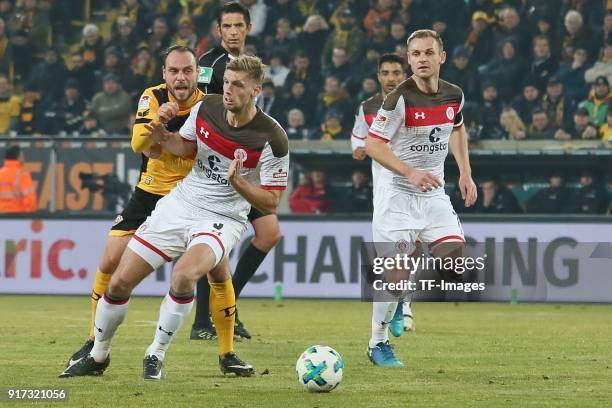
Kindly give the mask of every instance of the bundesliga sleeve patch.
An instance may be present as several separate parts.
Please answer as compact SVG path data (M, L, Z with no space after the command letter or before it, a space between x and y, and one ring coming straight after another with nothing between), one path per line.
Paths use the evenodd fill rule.
M150 107L150 96L146 95L142 95L139 101L138 106L138 110L142 110L147 109Z
M211 82L212 77L213 73L213 69L210 67L199 67L198 83L203 83L207 84Z
M387 122L387 117L380 113L378 113L375 119L372 124L372 128L373 127L377 130L383 131L385 127Z

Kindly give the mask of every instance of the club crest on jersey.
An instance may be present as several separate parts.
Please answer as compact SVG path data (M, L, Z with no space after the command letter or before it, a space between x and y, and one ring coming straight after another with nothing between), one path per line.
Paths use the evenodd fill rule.
M449 120L453 120L455 116L455 115L454 111L452 107L448 107L446 110L446 115Z
M239 148L234 151L234 158L237 159L239 159L243 164L247 159L247 152L243 149Z
M401 251L405 251L407 250L409 246L407 241L403 239L399 239L401 240L397 241L395 246L397 250Z
M426 115L425 116L425 112L416 112L414 113L415 115L415 119L425 119Z

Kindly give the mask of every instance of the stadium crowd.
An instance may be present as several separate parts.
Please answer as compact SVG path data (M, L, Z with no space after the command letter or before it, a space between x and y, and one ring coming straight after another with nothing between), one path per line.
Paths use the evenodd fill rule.
M612 141L612 116L610 84L612 80L612 2L604 0L435 0L241 0L251 10L252 28L247 41L248 52L261 56L267 65L267 79L257 103L260 108L280 122L292 140L349 140L357 104L378 92L376 76L377 60L383 53L395 53L406 58L406 38L414 29L430 27L442 36L448 56L440 77L461 87L465 95L464 117L471 140L566 140L583 139ZM69 0L0 0L0 134L77 134L81 135L130 134L135 109L142 90L161 81L160 52L173 43L195 47L199 56L220 43L215 29L217 10L226 0L92 0L91 20L82 22L84 10ZM354 174L351 183L361 190L362 176ZM323 212L334 205L327 203L313 212ZM320 179L315 170L309 179Z

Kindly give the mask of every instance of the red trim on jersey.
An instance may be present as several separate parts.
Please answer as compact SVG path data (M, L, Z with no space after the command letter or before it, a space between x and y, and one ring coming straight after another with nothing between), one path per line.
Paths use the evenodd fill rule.
M196 234L192 236L191 240L195 239L196 237L203 236L210 236L214 238L218 243L222 250L222 255L221 257L222 259L225 253L225 249L222 242L219 237L211 233L207 232L202 232L200 233L196 233Z
M134 235L134 239L143 245L159 255L165 260L169 262L173 260L165 254L147 241L136 235Z
M462 236L454 235L448 235L450 236L445 236L436 240L428 245L430 249L434 246L442 242L447 241L453 239L457 239L463 242L465 242L465 240Z
M357 135L353 132L352 131L352 136L356 138L357 139L362 140L366 140L367 137L362 137Z
M194 298L194 296L190 296L192 297L188 299L183 299L176 297L170 292L168 294L173 301L180 304L185 304L193 302Z
M370 114L364 114L364 118L368 126L371 126L372 123L375 118L376 118L377 114L378 113L374 113Z
M405 108L405 126L410 127L428 126L443 125L449 123L454 123L460 105L456 103L452 104L447 104L430 107L422 107L410 106ZM452 109L452 118L447 115L448 107Z
M193 143L197 143L197 140L193 140L185 138L186 137L181 136L182 139L186 142Z
M389 142L389 140L385 138L375 134L370 131L368 131L368 136L370 136L374 138L382 140L386 142Z
M262 153L261 151L256 151L228 139L216 131L204 120L198 115L196 118L196 133L200 141L216 152L231 160L235 159L234 153L238 149L243 149L247 154L247 158L243 163L243 167L248 168L256 168ZM206 132L208 132L208 136L206 138Z
M265 190L286 190L286 186L281 186L265 185L261 185L261 188Z
M104 294L103 296L105 301L110 304L117 305L122 305L128 302L129 300L129 298L121 300L111 300L104 292Z

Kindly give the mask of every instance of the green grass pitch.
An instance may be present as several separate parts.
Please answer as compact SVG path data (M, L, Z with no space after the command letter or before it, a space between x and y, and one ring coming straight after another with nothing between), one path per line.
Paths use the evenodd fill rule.
M69 391L69 401L35 406L178 407L422 407L441 406L464 407L546 407L553 406L600 407L612 406L612 305L606 305L451 303L422 303L414 305L418 331L393 340L398 355L408 367L401 369L382 369L371 365L365 354L370 328L370 304L353 301L288 300L279 305L267 300L239 300L241 318L254 335L253 340L236 342L236 350L241 357L255 365L259 373L253 378L223 377L218 368L215 343L188 340L190 319L178 335L166 356L165 378L158 382L145 382L141 377L143 352L152 339L161 298L133 298L127 318L114 339L111 365L102 377L56 379L67 359L85 341L88 319L89 301L87 297L21 296L2 295L0 299L0 387L66 387ZM345 360L344 382L330 394L311 394L301 388L295 380L295 363L300 353L311 344L326 344L339 351Z

